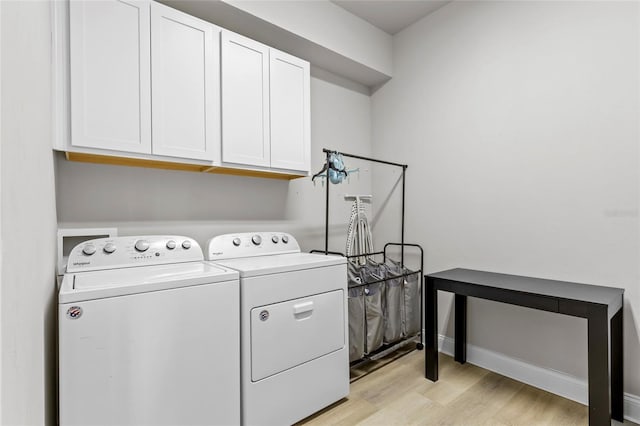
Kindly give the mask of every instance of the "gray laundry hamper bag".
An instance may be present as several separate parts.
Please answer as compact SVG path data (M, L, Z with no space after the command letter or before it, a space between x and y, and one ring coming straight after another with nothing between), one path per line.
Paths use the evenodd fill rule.
M364 283L371 283L364 287L365 308L366 322L366 339L365 354L369 354L378 349L383 345L384 339L384 312L385 290L384 282L374 282L383 278L380 271L380 265L373 262L366 262L368 263L360 268L360 274L361 278Z
M393 271L389 265L382 265L385 277L386 305L384 321L384 344L388 344L396 342L404 337L403 324L404 312L405 308L403 278Z
M420 279L421 277L419 273L415 273L407 268L402 268L399 263L389 259L386 263L390 270L398 274L411 274L403 278L404 298L404 310L402 331L405 338L419 333L421 326L420 306L421 298L421 283Z
M360 270L350 262L348 264L348 314L349 346L349 362L364 358L365 353L365 306L364 287L361 283Z
M404 328L405 336L411 336L420 332L421 326L421 317L420 304L421 300L420 277L420 273L415 273L406 277L405 278L404 295L405 317L405 323Z

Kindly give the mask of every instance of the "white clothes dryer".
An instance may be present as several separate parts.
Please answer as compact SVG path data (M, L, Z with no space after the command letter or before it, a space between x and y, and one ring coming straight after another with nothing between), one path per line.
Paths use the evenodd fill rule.
M81 243L72 250L59 293L59 418L61 425L232 425L240 422L239 339L239 285L237 272L204 261L201 248L195 240L179 236L145 236L95 239Z
M241 420L243 425L284 425L294 423L347 396L349 391L348 331L347 314L347 278L346 259L341 257L302 253L296 239L279 231L220 235L208 241L206 258L240 273L241 363Z

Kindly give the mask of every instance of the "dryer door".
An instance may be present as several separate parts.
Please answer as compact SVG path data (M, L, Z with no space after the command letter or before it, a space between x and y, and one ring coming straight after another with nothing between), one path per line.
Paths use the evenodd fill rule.
M251 377L254 382L313 360L343 348L345 344L344 320L345 322L344 303L345 295L343 289L274 304L253 308L251 312Z

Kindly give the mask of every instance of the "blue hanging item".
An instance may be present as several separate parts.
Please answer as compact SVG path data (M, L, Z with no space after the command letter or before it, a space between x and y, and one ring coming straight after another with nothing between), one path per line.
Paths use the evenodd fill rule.
M329 173L329 179L331 183L336 184L342 183L347 176L347 173L345 169L344 161L341 154L337 153L331 153L329 159L330 164Z
M336 152L331 152L333 153L329 154L327 162L324 164L323 169L312 177L312 181L314 181L316 177L320 177L326 172L328 167L328 178L331 183L336 184L342 183L346 178L348 174L346 170L343 158L341 154Z

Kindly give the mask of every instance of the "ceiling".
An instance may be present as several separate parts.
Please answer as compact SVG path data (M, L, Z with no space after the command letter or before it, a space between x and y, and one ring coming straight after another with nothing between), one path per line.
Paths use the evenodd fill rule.
M332 2L353 14L367 21L382 30L392 35L411 25L423 17L450 2L452 0L332 0Z

